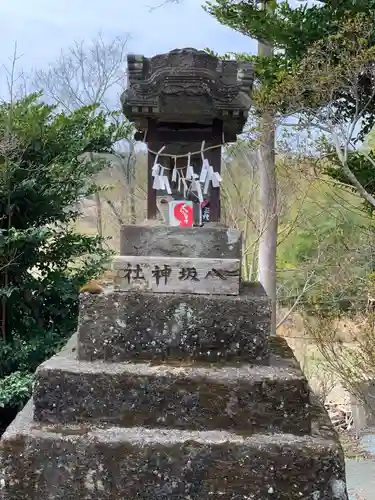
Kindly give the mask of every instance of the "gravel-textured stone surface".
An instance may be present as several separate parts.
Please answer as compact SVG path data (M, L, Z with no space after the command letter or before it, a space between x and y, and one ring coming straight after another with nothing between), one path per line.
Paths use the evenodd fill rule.
M74 356L63 353L44 363L37 371L34 391L35 417L37 421L56 423L80 421L103 421L126 426L147 426L202 430L224 429L240 431L247 434L261 431L270 432L287 432L301 434L310 432L309 393L307 381L293 358L285 358L272 354L269 366L242 364L227 366L223 364L181 364L177 366L142 363L110 363L77 361ZM275 352L279 352L285 343L280 337L273 342Z
M32 422L32 407L30 403L4 434L0 452L0 500L136 500L298 500L347 500L344 464L342 450L324 411L316 408L312 436L298 436L288 434L256 435L246 437L223 431L191 431L88 426L84 425L65 427L56 426L42 427Z
M118 292L108 289L103 294L95 295L86 293L81 295L78 334L78 355L81 360L96 360L103 359L107 361L186 359L206 360L216 362L225 359L239 359L243 361L262 361L268 357L268 341L270 330L270 302L260 284L243 283L240 296L227 296L141 293L135 292Z

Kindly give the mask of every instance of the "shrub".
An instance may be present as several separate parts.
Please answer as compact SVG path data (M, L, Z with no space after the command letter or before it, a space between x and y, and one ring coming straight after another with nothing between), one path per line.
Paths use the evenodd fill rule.
M79 156L86 152L112 152L113 144L127 134L126 125L120 125L107 114L100 112L93 106L83 107L70 114L56 112L56 108L39 102L39 95L31 95L18 102L0 104L0 406L21 406L29 395L32 374L37 366L56 351L75 330L77 319L79 286L101 274L106 265L109 255L99 238L75 233L73 225L79 215L78 202L96 192L94 177L104 167L104 163L81 161Z

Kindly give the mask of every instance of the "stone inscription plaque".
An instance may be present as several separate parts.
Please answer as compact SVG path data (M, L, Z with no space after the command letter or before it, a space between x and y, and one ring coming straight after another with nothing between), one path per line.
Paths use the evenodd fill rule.
M125 291L133 290L148 291L159 293L181 293L204 294L239 295L240 271L240 259L213 259L191 258L164 257L118 256L113 259L114 282L115 289Z

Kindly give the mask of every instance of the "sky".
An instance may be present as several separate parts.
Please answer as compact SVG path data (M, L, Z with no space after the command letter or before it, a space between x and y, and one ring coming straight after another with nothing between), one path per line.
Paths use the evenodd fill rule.
M202 9L203 0L185 0L180 4L172 4L150 11L150 7L160 5L163 0L6 0L0 0L1 39L0 50L0 93L4 88L5 66L10 67L10 59L14 51L14 44L17 43L17 52L21 56L17 63L19 69L28 73L34 68L41 69L56 59L62 49L66 49L75 41L89 41L101 31L104 38L110 40L119 35L129 34L131 38L128 47L128 51L149 56L166 52L175 48L190 47L201 49L208 47L218 53L233 52L255 52L256 46L254 41L226 27L222 26Z

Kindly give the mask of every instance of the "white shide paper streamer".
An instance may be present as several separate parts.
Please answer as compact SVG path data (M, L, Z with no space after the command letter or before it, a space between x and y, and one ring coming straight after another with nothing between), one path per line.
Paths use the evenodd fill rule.
M204 151L205 141L203 141L201 148L202 167L200 175L195 174L193 166L191 164L191 153L187 154L187 164L185 178L181 173L181 168L177 169L177 157L174 157L174 166L172 172L171 182L176 183L178 192L183 191L184 200L189 192L195 192L200 203L204 201L204 195L208 194L210 183L214 189L219 187L222 180L221 175L213 169L209 162L204 156ZM168 177L164 172L170 170L158 163L158 157L165 147L164 145L156 155L154 164L152 168L152 175L154 178L153 189L160 190L165 190L168 194L172 194L171 186Z

